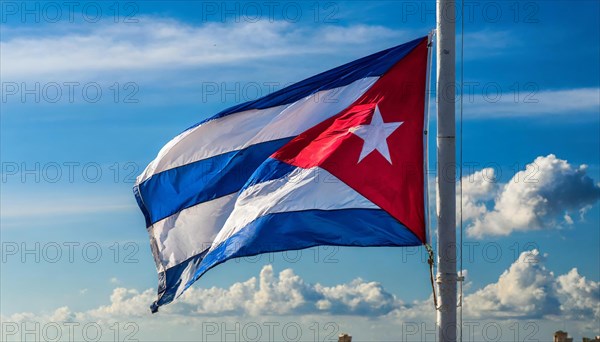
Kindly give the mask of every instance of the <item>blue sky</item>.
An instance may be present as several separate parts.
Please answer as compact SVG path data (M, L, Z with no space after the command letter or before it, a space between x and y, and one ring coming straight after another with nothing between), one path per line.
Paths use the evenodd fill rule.
M193 287L198 290L170 311L151 317L147 308L154 296L156 275L142 216L130 191L135 178L168 140L191 125L231 105L251 99L337 65L426 34L435 26L434 2L250 2L150 1L146 2L82 2L74 9L66 2L3 2L0 23L0 72L2 79L0 146L2 166L0 230L2 243L1 312L3 322L134 322L139 329L133 336L142 340L171 338L188 339L210 331L201 322L238 323L258 322L264 334L266 320L299 324L305 340L312 340L316 328L322 340L330 331L349 331L361 340L396 340L398 331L409 334L407 322L432 324L433 311L423 250L391 248L323 248L228 262L212 270ZM536 323L535 339L545 340L556 329L565 329L575 336L599 335L600 257L600 210L598 206L600 174L600 4L594 1L475 2L465 2L464 63L465 86L463 136L465 175L476 174L465 182L465 241L471 249L465 249L467 318L501 325L502 340L510 340L516 325L523 336L531 331L528 322ZM230 312L201 306L215 298L203 288L236 289L252 277L271 285ZM282 278L297 287L303 305L287 307L292 301L278 285ZM310 302L314 293L340 305L317 311L319 304ZM238 299L233 291L218 294L224 301ZM533 251L535 262L529 263L521 253ZM310 326L315 322L334 322L331 326ZM110 339L110 329L103 325L104 339ZM435 156L432 140L430 158Z

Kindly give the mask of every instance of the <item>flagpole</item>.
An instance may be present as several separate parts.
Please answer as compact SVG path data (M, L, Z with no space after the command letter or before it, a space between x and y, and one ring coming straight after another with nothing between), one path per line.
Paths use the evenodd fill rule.
M437 24L437 88L436 92L437 102L437 194L438 250L438 258L437 281L439 287L440 299L437 317L438 340L442 342L456 342L457 330L457 283L456 260L456 192L455 186L456 168L455 135L455 23L456 19L455 10L455 0L437 0L436 20Z

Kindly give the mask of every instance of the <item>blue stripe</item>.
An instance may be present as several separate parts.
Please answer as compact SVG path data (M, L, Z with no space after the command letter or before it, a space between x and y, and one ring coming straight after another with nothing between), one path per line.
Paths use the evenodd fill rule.
M161 172L141 183L134 190L139 205L146 218L147 227L186 208L239 191L256 169L272 154L292 139L291 137L256 144L241 150L230 152Z
M409 53L427 37L422 37L401 45L378 52L316 75L255 100L244 103L225 109L214 116L191 126L188 130L208 121L220 118L235 113L252 109L263 109L292 103L320 91L332 89L345 86L363 78L380 76L387 72L390 68Z
M188 266L192 265L191 268L197 270L201 262L208 251L208 248L205 251L186 260L179 264L159 273L158 298L150 307L152 312L154 313L158 311L158 307L168 303L174 300L177 289L182 281L181 276Z
M134 195L137 203L144 217L147 228L148 227L152 224L149 212L147 210L140 193L139 186L137 185L133 187L133 189Z
M141 183L133 192L145 217L147 227L186 208L239 191L248 180L255 170L268 157L293 138L287 138L253 145L243 150L230 152L161 172ZM237 112L250 109L262 109L294 102L318 91L340 87L366 77L382 75L426 38L419 38L408 43L373 54L317 75L256 100L244 103L222 111L208 120L219 118Z
M414 246L423 244L410 230L382 210L364 209L348 209L332 211L314 210L271 214L260 217L231 237L204 258L205 251L159 274L159 298L152 306L153 311L173 300L177 289L181 283L181 275L187 267L196 270L194 278L186 284L186 288L211 268L232 258L255 255L260 253L299 249L320 245L357 246ZM196 204L236 192L242 188L268 180L284 177L295 168L272 158L263 164L268 157L293 138L286 138L254 145L243 150L227 153L159 173L135 187L134 192L139 205L146 219L147 226ZM205 122L246 110L268 108L292 103L317 92L345 86L363 78L381 76L408 54L426 38L419 38L410 42L370 55L314 76L256 100L234 106L192 126L188 130Z
M288 164L272 158L269 158L259 166L253 174L245 185L240 190L240 192L254 185L265 182L271 180L284 178L294 170L298 168L298 167Z
M188 287L210 269L232 258L251 256L263 253L302 249L320 245L375 247L380 246L418 246L422 244L418 237L398 221L382 210L376 209L344 209L331 211L317 210L311 210L270 214L260 217L233 235L212 251L206 255L192 279L186 285Z

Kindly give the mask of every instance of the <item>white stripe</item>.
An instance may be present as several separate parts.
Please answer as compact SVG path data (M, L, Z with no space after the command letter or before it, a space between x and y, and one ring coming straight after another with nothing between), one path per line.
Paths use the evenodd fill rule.
M244 190L237 199L233 211L211 246L211 251L224 241L258 218L267 214L317 209L321 210L356 209L381 209L376 205L325 170L317 167L307 169L297 168L285 177L257 184Z
M179 278L181 281L175 293L175 298L179 297L182 294L185 289L186 284L193 278L197 269L197 265L194 263L189 263L187 267L184 270Z
M207 122L183 133L174 138L161 149L157 156L137 179L137 185L155 174L167 170L217 155L245 148L251 145L267 141L296 136L317 124L335 115L353 103L375 83L379 77L367 77L342 87L321 91L290 104L260 110L256 109L240 112Z
M223 225L233 209L237 193L225 196L184 209L179 212L156 223L149 228L149 233L155 247L154 253L158 255L157 268L159 272L174 266L209 248L216 235Z

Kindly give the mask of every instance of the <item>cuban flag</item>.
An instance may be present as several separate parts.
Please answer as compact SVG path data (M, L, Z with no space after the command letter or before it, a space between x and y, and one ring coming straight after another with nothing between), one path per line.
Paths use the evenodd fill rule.
M429 242L426 232L427 202L426 159L427 95L430 50L428 37L423 37L351 62L314 76L258 99L229 108L181 133L164 146L135 182L134 193L145 219L159 276L158 299L150 306L154 312L180 295L208 270L229 259L269 252L302 249L320 245L353 246L416 246Z

